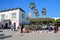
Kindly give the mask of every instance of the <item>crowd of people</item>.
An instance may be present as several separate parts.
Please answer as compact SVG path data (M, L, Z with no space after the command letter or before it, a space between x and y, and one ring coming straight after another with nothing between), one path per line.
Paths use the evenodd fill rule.
M53 26L49 25L48 26L46 30L46 25L43 25L41 32L42 31L43 32L47 30L49 32L51 32L53 29L55 34L56 33L58 32L58 25ZM22 34L25 30L26 31L23 24L20 24L19 28L20 26L20 31ZM14 30L15 32L16 28L14 23L14 26L11 27L11 30ZM26 29L29 31L30 33L31 30L29 30L28 29L30 28ZM38 31L40 30L33 30L32 31ZM52 29L52 27L53 27L53 28Z
M58 32L58 27L60 26L56 25L53 26L51 25L46 26L48 25L43 25L43 30L48 30L49 32L53 30L54 30L54 33Z

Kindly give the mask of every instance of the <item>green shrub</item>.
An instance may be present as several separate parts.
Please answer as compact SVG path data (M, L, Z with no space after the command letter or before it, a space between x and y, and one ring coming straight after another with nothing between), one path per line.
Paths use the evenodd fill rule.
M30 25L29 28L32 29L35 27L32 25Z
M38 29L40 27L38 25L34 25L34 29Z
M39 29L42 29L42 25L39 25Z
M32 29L41 29L43 27L40 25L30 25L29 28Z
M29 28L29 25L24 25L24 28Z

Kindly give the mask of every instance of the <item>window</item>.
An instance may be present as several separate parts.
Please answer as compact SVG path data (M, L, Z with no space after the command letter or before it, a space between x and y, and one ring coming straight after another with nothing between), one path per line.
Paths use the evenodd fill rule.
M16 19L16 13L12 13L12 19Z
M23 12L22 15L22 19L25 19L25 16Z
M28 17L26 17L26 20L28 20Z
M3 13L1 16L1 20L4 20L5 19L5 15Z
M8 15L6 15L6 18L8 18Z

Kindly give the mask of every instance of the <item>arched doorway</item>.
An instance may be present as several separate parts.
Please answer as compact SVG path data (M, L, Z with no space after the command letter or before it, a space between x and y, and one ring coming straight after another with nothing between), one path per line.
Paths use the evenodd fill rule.
M13 26L14 24L14 32L16 29L16 23L14 22Z
M1 25L2 29L4 28L3 24Z
M8 23L5 23L5 24L4 28L7 29L8 29Z
M14 21L14 25L13 23L15 30L16 28L16 23Z

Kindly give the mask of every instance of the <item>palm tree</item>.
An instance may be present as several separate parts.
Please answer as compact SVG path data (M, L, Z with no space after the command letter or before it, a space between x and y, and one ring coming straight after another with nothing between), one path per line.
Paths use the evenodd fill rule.
M35 11L33 13L37 16L39 16L39 14L38 10L37 10L34 2L31 2L29 7L33 10L31 11Z
M41 14L45 16L46 14L46 8L43 8L41 12L43 13Z
M37 9L34 9L34 12L36 16L39 16L39 13Z
M29 7L30 7L32 10L36 8L35 3L33 2L31 2Z

